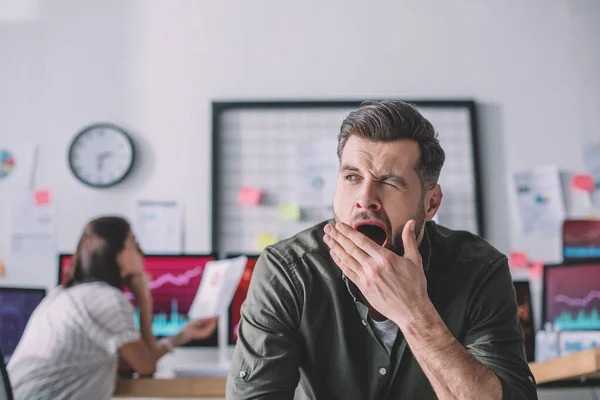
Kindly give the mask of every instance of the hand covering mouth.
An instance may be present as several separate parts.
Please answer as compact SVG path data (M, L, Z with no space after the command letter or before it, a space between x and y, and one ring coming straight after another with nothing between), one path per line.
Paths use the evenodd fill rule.
M354 226L354 229L360 232L376 243L378 245L384 248L387 243L387 238L388 234L384 224L378 221L368 220L358 221Z

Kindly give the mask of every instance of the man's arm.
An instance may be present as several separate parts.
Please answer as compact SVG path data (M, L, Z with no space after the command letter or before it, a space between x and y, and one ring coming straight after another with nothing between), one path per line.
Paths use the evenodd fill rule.
M283 260L274 248L267 248L262 253L255 267L246 299L242 305L241 318L238 328L238 338L227 382L226 398L230 400L245 399L292 399L299 380L299 363L300 357L298 328L300 323L302 306L302 302L298 279L291 265Z
M439 398L446 399L537 399L535 384L524 355L523 334L517 320L516 298L506 258L502 256L492 264L482 273L468 309L468 329L464 347L452 336L427 296L426 281L415 235L414 221L409 221L404 227L402 235L405 253L402 257L380 247L359 232L344 224L326 226L324 239L331 249L332 258L378 312L395 322L403 333L412 352L426 375Z
M401 328L409 347L432 386L439 399L502 399L502 387L500 381L493 372L475 359L453 336L439 316L430 302L423 310L422 314L418 316L410 323Z

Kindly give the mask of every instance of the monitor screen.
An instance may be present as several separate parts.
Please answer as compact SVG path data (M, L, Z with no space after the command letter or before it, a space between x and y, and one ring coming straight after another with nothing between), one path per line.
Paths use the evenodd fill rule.
M548 322L564 331L587 330L600 330L600 262L590 263L547 265L544 269L544 286L543 319L544 323Z
M587 260L600 259L600 220L566 220L563 225L563 259L566 261Z
M144 257L144 268L152 277L150 285L152 295L154 316L152 329L155 336L160 337L175 335L187 324L187 315L196 294L205 266L209 261L216 260L216 255L207 254L205 255L149 255ZM70 256L62 254L59 259L61 274L59 282L64 284L66 271L70 262ZM217 346L217 336L216 332L210 338L190 344L200 346ZM129 291L125 288L125 294L135 307L135 300ZM136 309L135 322L139 328L139 316Z
M524 340L527 359L528 362L533 362L535 353L534 349L535 341L533 317L530 285L528 281L515 281L514 284L516 294L518 309L518 320L522 327L524 334Z
M229 311L229 344L235 344L237 340L237 330L241 315L241 306L247 295L251 277L255 266L259 256L257 255L245 255L248 259L244 272L234 295ZM231 258L239 255L230 255L226 258Z
M7 363L12 355L25 329L27 323L32 313L46 295L46 289L0 287L0 348L4 355L5 363Z

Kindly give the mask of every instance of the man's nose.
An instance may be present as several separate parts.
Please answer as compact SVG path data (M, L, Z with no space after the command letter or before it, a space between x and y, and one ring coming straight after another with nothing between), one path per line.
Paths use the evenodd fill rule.
M371 211L378 211L381 207L381 203L378 198L376 194L375 188L368 184L365 184L362 191L357 198L355 204L355 208L359 209L363 209Z

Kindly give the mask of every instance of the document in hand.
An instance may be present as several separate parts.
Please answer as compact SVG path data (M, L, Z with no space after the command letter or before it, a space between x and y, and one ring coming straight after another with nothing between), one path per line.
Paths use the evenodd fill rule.
M193 320L214 317L221 315L227 308L231 302L244 271L247 260L247 256L240 256L235 258L221 260L211 261L206 264L198 290L188 313L188 317Z

